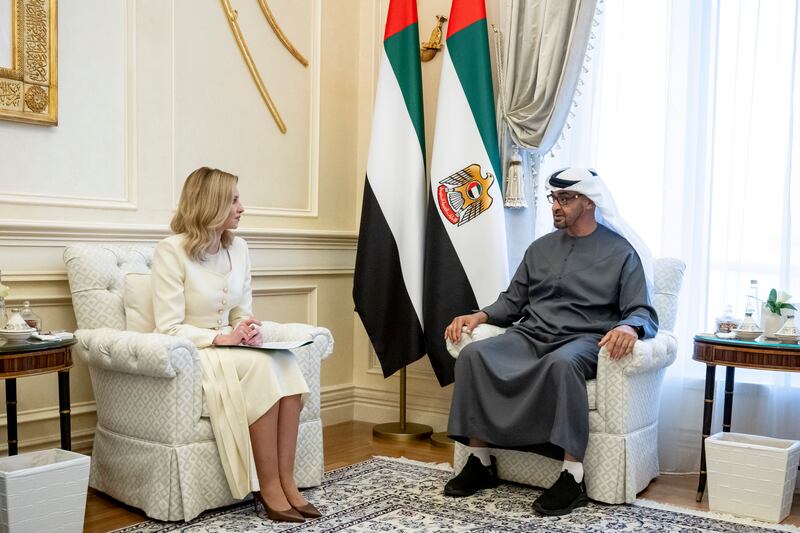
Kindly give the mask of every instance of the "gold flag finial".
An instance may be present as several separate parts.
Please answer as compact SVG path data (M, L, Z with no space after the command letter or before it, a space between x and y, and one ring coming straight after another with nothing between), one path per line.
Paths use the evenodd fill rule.
M421 44L420 55L421 61L426 62L434 58L436 54L442 47L441 40L442 42L442 31L443 23L447 21L447 17L440 15L436 15L437 20L437 24L432 31L429 40Z

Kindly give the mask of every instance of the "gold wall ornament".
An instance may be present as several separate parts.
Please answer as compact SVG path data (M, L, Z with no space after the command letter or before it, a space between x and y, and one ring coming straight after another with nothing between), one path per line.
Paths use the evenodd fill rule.
M232 6L229 0L221 0L223 8L234 36L243 58L261 95L282 134L287 132L286 127L275 104L271 98L266 88L259 72L254 62L238 22L238 13ZM284 46L304 67L308 67L308 61L292 44L283 32L265 0L258 0L259 5L270 27Z
M8 23L11 32L12 65L0 68L0 118L15 121L47 125L57 125L57 0L3 0L11 2L10 21L0 21L0 24Z
M309 63L307 59L295 48L283 32L272 13L266 1L267 0L258 0L259 5L268 23L278 38L284 46L303 66L307 67Z
M222 5L235 39L240 50L242 56L260 93L279 129L282 133L286 133L286 127L262 80L259 72L253 60L242 33L237 20L238 14L233 8L229 0L221 0Z
M39 86L34 85L28 88L25 94L25 103L28 109L39 114L46 109L48 104L47 97L47 92Z
M426 62L434 58L437 53L442 47L442 31L443 23L447 21L447 17L440 15L436 15L437 23L431 32L429 40L421 44L420 49L420 55L421 61Z

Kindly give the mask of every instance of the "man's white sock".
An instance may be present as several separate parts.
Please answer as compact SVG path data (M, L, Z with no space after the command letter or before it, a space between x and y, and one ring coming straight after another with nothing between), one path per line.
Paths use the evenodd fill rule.
M580 483L583 479L584 475L584 471L582 463L578 462L565 460L564 463L563 469L570 473L575 478L576 482Z
M466 446L469 453L475 456L480 460L482 465L487 467L491 465L490 454L490 448L486 447L476 447Z

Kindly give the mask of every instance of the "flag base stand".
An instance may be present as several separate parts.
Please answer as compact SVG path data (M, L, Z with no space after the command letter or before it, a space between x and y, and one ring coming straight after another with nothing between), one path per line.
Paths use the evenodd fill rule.
M454 448L454 441L447 436L447 432L436 432L431 435L430 440L432 445L439 447L450 448Z
M406 423L406 369L405 367L400 370L400 422L377 424L373 427L373 436L380 438L398 441L404 441L425 440L429 439L433 432L432 427L423 424L411 423Z
M429 439L433 432L431 427L423 424L411 423L406 423L404 428L398 421L390 423L378 424L373 427L373 436L380 438L401 441L413 441L418 440L423 441Z

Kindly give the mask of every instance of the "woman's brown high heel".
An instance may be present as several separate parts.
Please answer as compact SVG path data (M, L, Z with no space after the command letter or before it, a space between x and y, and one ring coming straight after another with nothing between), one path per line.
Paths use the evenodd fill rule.
M290 506L290 508L285 510L274 510L267 505L260 492L253 492L253 498L255 511L258 512L258 502L265 508L267 516L270 520L282 522L304 522L305 520L302 514L294 508Z
M316 509L314 505L310 503L306 503L305 505L297 507L291 506L303 516L303 517L312 519L319 518L323 515Z

